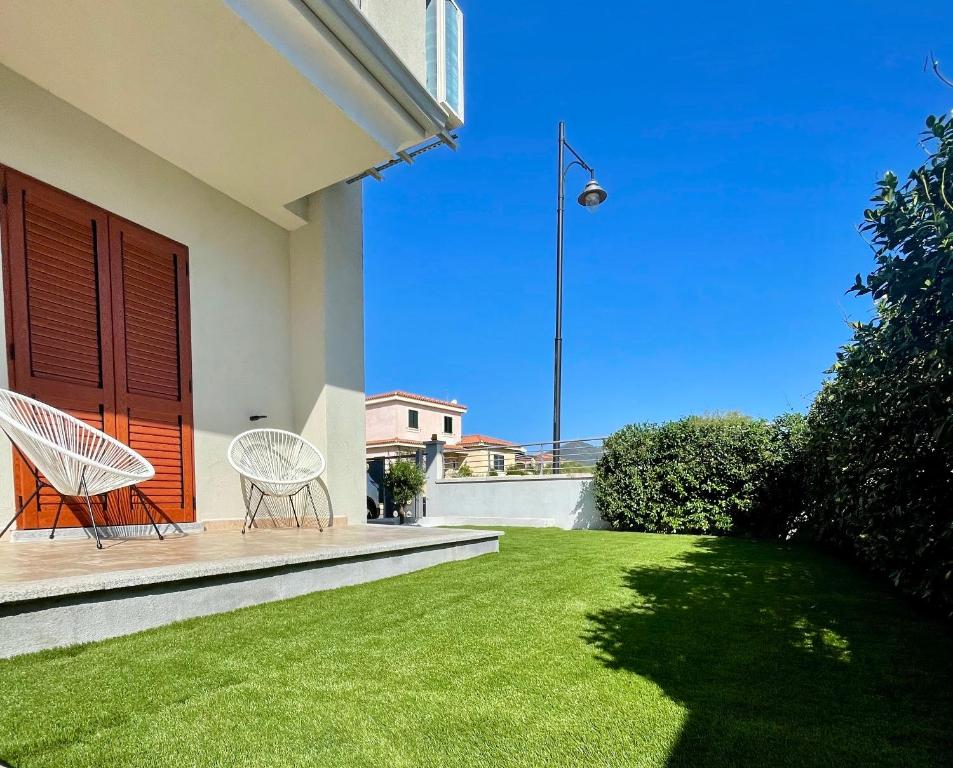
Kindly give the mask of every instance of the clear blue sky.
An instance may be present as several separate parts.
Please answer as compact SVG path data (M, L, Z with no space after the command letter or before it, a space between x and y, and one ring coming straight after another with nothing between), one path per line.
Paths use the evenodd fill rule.
M566 119L569 140L596 169L610 199L594 216L573 204L567 213L563 437L607 434L625 423L731 409L769 418L788 409L806 409L849 330L845 320L869 316L869 304L843 293L857 272L869 272L873 257L855 230L875 182L886 168L905 174L924 156L916 141L926 115L953 107L953 94L922 69L930 49L953 72L949 0L784 2L579 3L568 0L463 0L467 37L467 118L457 153L442 149L365 185L366 385L369 393L399 388L459 400L470 407L465 429L527 442L551 435L556 123ZM587 177L573 170L566 191L574 197Z

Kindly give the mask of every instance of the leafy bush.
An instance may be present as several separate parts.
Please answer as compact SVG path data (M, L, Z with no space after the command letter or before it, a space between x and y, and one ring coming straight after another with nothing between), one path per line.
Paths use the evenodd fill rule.
M766 449L757 477L757 502L747 513L743 510L735 517L733 531L761 538L787 539L799 532L804 526L807 497L806 477L807 472L808 429L806 416L799 413L788 413L780 416L767 424L769 432Z
M385 477L385 486L389 497L393 502L396 509L400 512L418 495L422 492L425 484L425 477L421 469L413 462L405 460L399 460L390 465Z
M465 478L468 477L472 477L473 473L472 468L466 464L462 464L457 471L457 477L461 477Z
M870 234L877 266L865 280L858 275L851 292L874 297L876 315L870 322L854 324L853 340L838 353L832 377L822 388L809 414L811 506L809 522L817 538L849 552L891 577L896 584L953 612L953 330L953 121L932 117L927 120L926 142L931 156L901 184L892 172L884 175L861 229Z
M786 449L785 427L737 414L696 417L660 424L638 424L625 427L607 439L603 455L597 464L594 479L595 496L602 515L613 527L653 532L722 534L757 529L756 520L766 497L761 485L772 472L787 477L780 469ZM770 530L784 526L773 523L764 527Z
M526 469L522 465L515 463L505 469L505 475L512 476L522 476L528 474Z

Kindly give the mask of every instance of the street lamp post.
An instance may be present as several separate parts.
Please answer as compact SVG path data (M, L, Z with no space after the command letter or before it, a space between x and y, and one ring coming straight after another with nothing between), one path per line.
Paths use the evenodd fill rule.
M607 193L595 179L595 172L569 144L565 136L565 123L561 120L558 125L558 182L557 205L555 336L554 343L554 393L553 432L553 472L558 472L560 465L562 337L563 258L564 250L565 179L569 169L577 165L590 173L590 179L576 201L588 210L593 212L607 197ZM574 158L567 166L564 159L567 149Z

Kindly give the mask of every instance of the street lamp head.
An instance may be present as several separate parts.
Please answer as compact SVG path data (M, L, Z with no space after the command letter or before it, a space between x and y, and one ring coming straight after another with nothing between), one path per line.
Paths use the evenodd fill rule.
M587 184L577 199L579 204L584 207L590 212L594 212L597 207L607 199L607 193L593 177Z

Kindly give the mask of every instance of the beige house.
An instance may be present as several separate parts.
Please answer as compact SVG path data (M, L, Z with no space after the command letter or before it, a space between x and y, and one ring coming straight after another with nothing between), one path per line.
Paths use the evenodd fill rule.
M171 519L192 527L240 525L244 505L238 479L224 456L231 437L253 425L291 429L311 439L328 457L326 480L338 524L365 522L362 223L362 175L435 139L452 144L451 131L462 123L462 18L454 2L433 0L205 0L201 2L126 0L34 0L4 3L0 18L0 247L3 257L3 304L7 343L0 376L9 387L69 411L135 447L157 467L156 478L142 485ZM6 447L0 466L0 514L7 517L29 490L31 479ZM55 502L42 496L19 521L18 529L47 529ZM82 526L83 519L66 511L59 527Z

